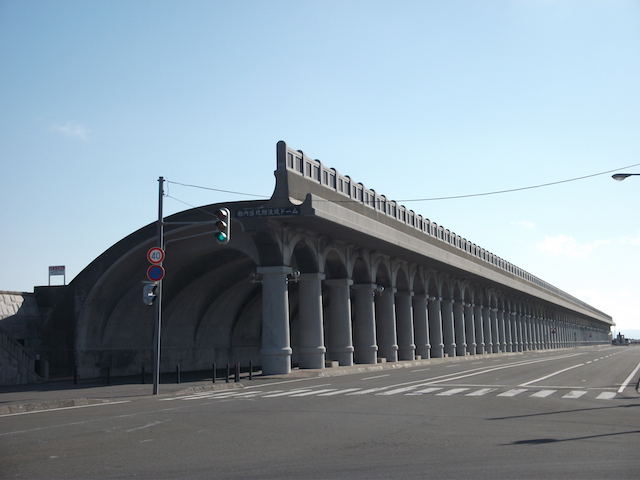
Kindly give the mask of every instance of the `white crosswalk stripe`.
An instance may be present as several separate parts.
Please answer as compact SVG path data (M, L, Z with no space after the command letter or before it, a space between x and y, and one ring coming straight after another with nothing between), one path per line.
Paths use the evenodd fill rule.
M579 398L587 393L587 391L580 391L574 390L562 396L562 398L573 399Z
M603 399L605 400L612 399L616 396L616 392L602 392L595 398L598 399Z
M496 396L503 397L512 397L520 394L527 391L527 389L512 389L498 395Z
M473 392L468 393L464 396L473 396L471 397L483 396L496 390L498 390L495 388L484 388L480 389Z
M419 390L408 393L407 395L421 395L430 393L444 389L441 387L430 387L428 388Z
M542 390L540 391L535 393L531 395L531 397L540 398L544 398L556 392L558 390Z
M469 388L456 388L435 394L438 396L450 396L469 390Z

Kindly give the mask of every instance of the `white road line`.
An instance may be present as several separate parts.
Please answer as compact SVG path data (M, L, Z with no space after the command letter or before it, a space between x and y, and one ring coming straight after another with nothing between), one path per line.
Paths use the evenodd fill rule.
M438 396L450 396L469 390L469 388L456 388L442 392L435 394Z
M640 362L619 388L617 393L622 393L625 388L626 388L640 368Z
M470 396L474 397L478 396L482 396L492 392L496 390L496 388L483 388L481 389L467 394L464 396Z
M376 395L394 395L400 393L404 393L415 389L417 387L415 386L408 386L410 387L405 387L387 391L376 393Z
M407 395L419 395L426 394L441 390L444 388L440 387L431 387L429 388L423 389L407 393Z
M24 412L20 412L5 414L0 415L0 417L4 417L22 415L40 413L73 409L93 407L102 406L112 405L125 403L129 403L131 401L127 400L125 401L116 401L112 402L83 405L65 407L53 408L49 409L35 410Z
M562 398L573 399L579 398L587 393L587 391L584 391L574 390L562 396Z
M558 390L541 390L531 395L531 397L540 398L544 398L556 392Z
M512 389L507 391L497 395L497 396L502 397L512 397L520 394L527 391L527 389Z
M139 430L147 428L158 425L165 422L161 421L155 421L148 424L130 429L125 431L128 433Z
M354 392L360 390L360 388L347 388L349 389L338 390L336 391L319 394L318 396L331 396L335 395L344 394L351 392Z
M389 374L382 374L384 375L380 375L371 377L362 378L361 380L367 380L381 378L386 377L391 375Z
M607 400L612 399L618 394L615 392L601 392L596 398L596 399Z
M347 395L363 395L365 394L378 392L384 390L388 388L391 388L391 386L386 386L388 387L383 387L373 388L365 390L357 391L351 393L347 393Z
M300 393L291 395L291 397L300 397L313 395L322 394L322 393L334 391L336 389L323 389L319 390L314 390L307 392Z
M295 394L298 393L306 392L311 390L313 389L308 388L306 389L298 389L287 391L265 395L262 396L262 398L271 398L278 397Z
M585 364L578 364L555 372L545 376L539 378L519 385L520 386L522 387L527 386L533 383L537 383L538 382L559 374L564 372L584 365Z

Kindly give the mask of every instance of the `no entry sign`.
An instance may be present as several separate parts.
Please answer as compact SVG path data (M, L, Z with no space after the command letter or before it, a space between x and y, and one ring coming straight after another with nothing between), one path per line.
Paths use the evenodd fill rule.
M149 280L154 281L159 281L164 277L165 273L165 271L163 267L159 265L153 265L148 268L147 273Z

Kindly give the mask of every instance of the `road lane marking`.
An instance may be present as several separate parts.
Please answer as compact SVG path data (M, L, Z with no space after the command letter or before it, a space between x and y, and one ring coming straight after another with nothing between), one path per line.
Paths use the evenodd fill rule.
M587 391L584 391L574 390L562 396L562 398L571 399L575 399L579 398L587 393Z
M435 394L438 396L450 396L469 390L469 388L455 388L453 389L448 390Z
M305 389L299 389L288 391L287 391L265 395L264 394L262 398L271 398L284 396L293 394L306 392L311 390L313 389L307 388Z
M538 398L544 398L556 392L558 390L541 390L531 395L531 397Z
M492 392L496 390L496 388L483 388L481 389L467 394L464 396L471 396L473 397L478 396L482 396Z
M546 379L564 372L584 365L584 364L581 363L570 367L565 368L534 380L518 385L522 387L523 387Z
M428 388L414 391L409 393L406 394L408 395L419 395L426 394L441 390L444 388L442 387L432 387Z
M362 378L361 380L367 380L381 378L390 376L390 374L382 374L384 375L379 375L371 377Z
M497 395L497 396L502 397L512 397L520 394L527 391L527 389L512 389L507 391Z
M300 397L314 395L320 394L333 391L336 389L322 389L320 390L315 390L308 392L299 393L291 395L291 397Z
M376 393L376 395L394 395L400 393L404 393L415 389L417 387L415 386L407 386L409 387L404 387L387 391Z
M137 427L127 430L125 431L128 433L139 430L144 429L164 423L163 421L155 421L145 425Z
M331 396L335 395L344 394L360 390L360 388L346 388L348 389L338 390L336 391L319 394L318 396Z
M73 409L93 407L102 406L112 405L125 403L129 403L130 399L125 401L117 401L111 402L90 404L65 407L51 408L50 409L34 410L24 412L20 412L5 414L0 415L0 417L5 417L21 415L40 413Z
M622 393L625 388L626 388L640 368L640 362L619 388L617 393Z
M606 400L613 399L616 395L618 393L614 392L602 392L595 398L598 399Z

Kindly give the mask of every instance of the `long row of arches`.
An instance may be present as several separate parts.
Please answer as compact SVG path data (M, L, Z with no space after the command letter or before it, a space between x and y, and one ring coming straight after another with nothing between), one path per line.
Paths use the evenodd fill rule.
M406 360L571 347L608 341L608 326L532 298L512 294L493 286L484 285L421 265L386 256L378 252L333 243L298 233L283 243L283 266L257 267L262 283L262 360L264 373L289 373L292 364L304 368L323 368L326 361L337 361L340 365L365 364Z

